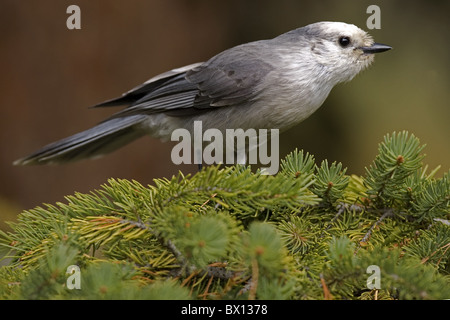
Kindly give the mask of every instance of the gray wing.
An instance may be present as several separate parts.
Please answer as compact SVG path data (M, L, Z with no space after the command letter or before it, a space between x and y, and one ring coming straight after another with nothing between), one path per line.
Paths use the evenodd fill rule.
M122 117L128 115L160 113L162 112L174 116L194 115L208 111L214 108L235 105L253 98L258 92L260 83L267 73L271 71L273 67L259 59L257 55L244 50L245 45L233 48L223 52L204 63L198 63L175 69L157 76L117 98L104 102L94 107L110 106L122 104L130 104L127 108L117 113L113 117Z
M261 88L259 85L266 75L274 68L269 64L260 59L260 55L248 50L245 45L233 48L218 55L206 63L198 66L192 69L186 73L186 77L189 81L197 84L199 91L194 103L194 107L198 109L208 109L212 108L238 104L251 99L258 93Z
M120 105L129 104L133 105L143 99L155 90L160 89L166 85L172 83L181 77L180 76L184 77L185 72L203 64L203 62L191 64L180 68L171 70L153 77L142 84L130 90L125 93L120 97L111 99L95 105L91 108L104 107L115 106Z

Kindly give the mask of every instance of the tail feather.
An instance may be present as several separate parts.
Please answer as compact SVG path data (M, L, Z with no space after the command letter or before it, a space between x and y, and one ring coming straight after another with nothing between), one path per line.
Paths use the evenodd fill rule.
M26 157L15 161L14 165L58 164L75 161L83 159L99 157L117 149L145 134L146 133L135 127L147 117L144 115L134 115L121 118L112 118L103 122L92 128L55 142L48 145Z

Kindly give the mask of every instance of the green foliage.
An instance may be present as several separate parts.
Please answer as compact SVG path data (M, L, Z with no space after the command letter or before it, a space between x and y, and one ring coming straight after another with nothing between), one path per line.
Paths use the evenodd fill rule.
M327 160L324 160L321 165L316 171L316 181L313 188L313 192L321 198L325 206L331 207L335 206L338 200L342 200L341 199L349 181L349 177L345 176L346 169L342 170L342 164L334 162L329 167Z
M423 157L420 153L425 146L420 146L419 140L405 131L398 133L394 132L392 136L386 135L383 142L379 146L379 153L376 157L372 165L367 170L367 177L366 181L368 188L367 193L374 198L378 206L391 206L395 200L401 199L405 191L403 187L405 179L420 168Z
M0 245L9 252L4 258L9 260L6 266L0 267L0 299L446 299L450 298L450 171L435 179L437 169L427 173L419 140L405 131L388 135L380 145L378 154L364 177L348 175L340 162L330 164L325 160L318 167L312 155L296 150L281 161L281 171L273 177L244 167L207 167L193 176L180 173L170 179L156 179L150 187L134 181L111 179L99 189L87 194L77 193L66 197L66 203L47 205L22 212L15 223L10 224L13 231L0 233ZM368 288L368 266L376 266L380 269L381 288Z

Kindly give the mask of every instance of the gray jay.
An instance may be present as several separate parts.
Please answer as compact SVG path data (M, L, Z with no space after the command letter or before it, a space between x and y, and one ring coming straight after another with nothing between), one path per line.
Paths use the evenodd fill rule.
M17 165L46 164L58 164L88 158L98 157L121 147L146 134L167 141L175 129L182 128L192 131L194 121L202 121L203 129L214 128L224 131L232 128L257 129L263 128L285 130L303 121L319 108L335 85L350 80L373 62L375 53L390 50L391 46L375 43L370 35L354 25L340 22L318 22L288 32L269 40L262 40L239 45L222 52L205 62L192 64L160 74L118 97L99 104L93 107L105 107L122 105L126 107L94 127L48 145L28 156L13 162Z

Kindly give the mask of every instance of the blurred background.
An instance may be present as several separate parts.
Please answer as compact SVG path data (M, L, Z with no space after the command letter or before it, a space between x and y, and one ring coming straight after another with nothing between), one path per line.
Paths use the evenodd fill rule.
M87 109L92 105L119 95L153 76L173 68L208 59L223 50L241 43L274 37L289 30L318 21L341 21L355 24L372 34L376 41L394 46L394 50L378 55L373 66L350 82L336 86L320 110L301 124L280 136L281 158L297 147L315 155L318 164L324 159L342 162L348 173L363 174L376 155L378 144L386 133L403 130L413 133L427 144L425 163L432 168L442 164L439 176L450 168L450 88L449 61L450 1L410 1L310 0L306 1L270 0L247 1L167 0L96 1L86 0L0 0L0 55L0 229L4 220L13 220L21 210L48 203L63 201L65 195L97 189L111 177L133 179L149 185L155 178L170 177L181 170L185 173L197 171L196 165L174 166L169 158L172 144L145 137L101 159L60 166L13 167L12 162L51 142L88 128L112 114L118 109ZM66 28L67 6L77 4L81 10L81 30L70 30ZM381 8L381 30L368 30L366 9L373 3Z

